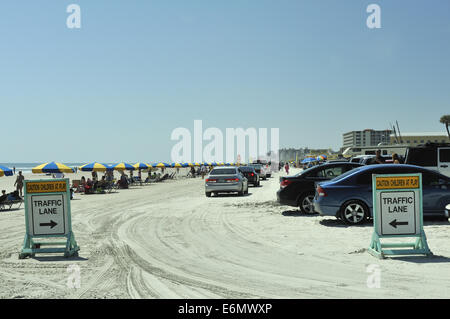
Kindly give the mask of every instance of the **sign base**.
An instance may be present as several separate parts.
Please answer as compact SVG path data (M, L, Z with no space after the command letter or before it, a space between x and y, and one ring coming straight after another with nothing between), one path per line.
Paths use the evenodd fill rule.
M45 242L35 241L32 236L26 234L25 237L22 249L19 255L19 259L24 259L27 257L34 257L36 253L64 253L65 258L73 257L77 257L80 249L75 239L73 232L69 232L66 236L60 236L66 238L66 241L62 242ZM40 248L43 246L47 246L48 248ZM58 247L49 247L50 246L60 246Z
M399 243L381 243L380 238L376 232L374 232L370 246L368 252L372 255L378 258L383 259L387 256L412 255L425 255L429 256L433 255L428 246L425 234L422 230L421 235L415 236L408 236L406 237L416 238L415 242Z

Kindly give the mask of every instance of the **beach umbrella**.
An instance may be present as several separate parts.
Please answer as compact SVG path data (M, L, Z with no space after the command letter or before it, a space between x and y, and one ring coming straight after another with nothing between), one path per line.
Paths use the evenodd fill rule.
M210 166L214 167L218 165L216 162L212 162L211 164L210 162Z
M38 174L41 173L73 173L74 171L73 169L63 164L54 162L49 162L51 163L46 163L39 165L32 169L32 173Z
M181 168L184 166L180 163L176 162L177 163L172 163L171 166L173 168Z
M129 171L135 170L135 167L130 164L121 162L123 163L120 163L112 166L114 170L122 171L125 170L131 170Z
M163 162L158 162L160 163L155 163L151 166L153 167L156 168L154 167L162 168L167 167L171 167L171 165L167 163Z
M208 167L216 166L212 164L215 164L212 162L204 162L205 167L206 166L210 166Z
M5 176L12 176L13 174L13 170L7 167L1 166L0 167L0 177Z
M317 160L314 158L306 158L300 162L303 164L307 163L312 162Z
M79 170L83 171L87 171L91 172L92 171L99 172L103 172L113 170L113 167L110 166L106 164L95 162L91 163L89 163L81 166L80 165Z
M226 165L222 162L220 162L216 164L218 165L216 166L222 166Z
M322 156L324 155L319 155L319 157L318 155L316 159L319 161L323 161L326 160L326 157Z
M138 162L140 163L137 163L133 165L136 170L146 170L152 167L150 166L152 165L146 164L148 163L144 163Z

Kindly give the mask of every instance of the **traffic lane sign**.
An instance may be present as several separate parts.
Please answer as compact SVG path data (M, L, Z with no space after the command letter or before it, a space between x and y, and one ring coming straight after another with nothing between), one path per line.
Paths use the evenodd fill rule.
M29 204L31 215L31 229L33 235L66 235L66 215L65 194L59 194L57 195L31 195Z
M418 220L420 216L419 205L418 201L419 199L415 191L391 191L379 192L380 216L381 235L412 235L419 234L421 230L418 230Z

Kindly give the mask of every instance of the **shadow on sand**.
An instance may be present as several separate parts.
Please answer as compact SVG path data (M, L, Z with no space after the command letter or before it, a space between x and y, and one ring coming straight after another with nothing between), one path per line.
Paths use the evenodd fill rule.
M287 210L282 212L282 215L286 217L316 217L320 215L317 213L311 214L307 214L303 213L299 210Z
M88 258L80 257L81 256L67 257L67 258L61 255L49 256L40 256L36 255L35 257L30 257L30 259L32 259L36 260L40 262L48 262L67 261L88 261Z

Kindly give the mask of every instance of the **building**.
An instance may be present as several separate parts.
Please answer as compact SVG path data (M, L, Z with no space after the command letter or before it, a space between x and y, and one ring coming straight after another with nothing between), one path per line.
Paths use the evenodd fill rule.
M294 161L297 159L301 159L303 158L305 154L305 150L303 149L298 149L291 148L287 149L280 149L279 152L279 158L280 162L283 162Z
M316 149L302 148L298 149L290 148L284 148L279 150L279 158L280 162L300 161L309 156L316 156L325 154L327 156L335 154L332 149Z
M399 144L405 144L409 146L415 146L431 142L432 143L450 143L450 140L446 132L415 132L411 133L402 133L400 138L397 134L397 139L395 134L390 134L390 145Z
M390 136L392 132L391 130L380 130L366 129L362 131L354 131L348 132L343 134L343 149L351 147L365 147L376 146L381 143L386 144L390 143Z

